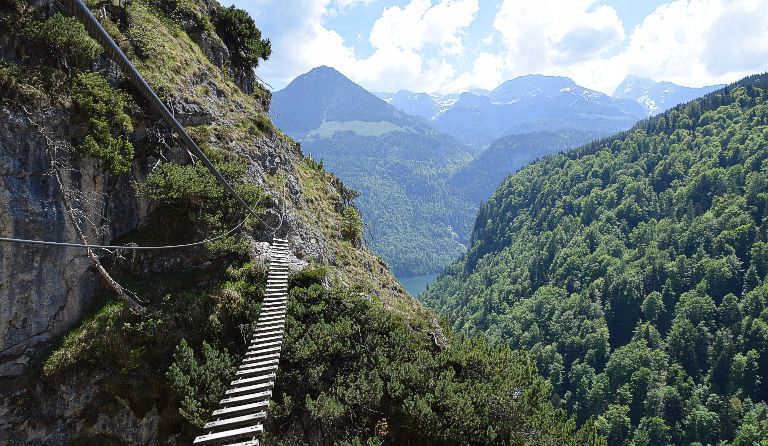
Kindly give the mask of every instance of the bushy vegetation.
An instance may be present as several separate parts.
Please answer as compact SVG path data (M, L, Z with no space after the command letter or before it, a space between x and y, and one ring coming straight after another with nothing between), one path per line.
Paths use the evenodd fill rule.
M291 277L291 294L283 350L267 432L276 445L308 444L307 438L321 438L322 444L386 444L411 445L498 444L523 445L557 444L579 446L605 445L590 423L579 431L571 418L551 405L551 385L537 374L535 360L524 352L493 348L479 338L469 339L444 334L426 325L414 325L407 317L384 308L361 291L350 288L324 288L326 267L311 267ZM103 372L101 386L111 389L153 388L153 395L118 394L125 399L170 397L179 415L172 433L193 436L222 395L236 363L246 347L244 336L259 310L266 279L264 268L249 263L222 273L214 270L159 278L130 284L144 299L149 311L139 318L119 303L110 303L82 323L47 360L44 370L48 379L95 366Z
M263 39L261 32L256 26L254 21L247 12L234 6L218 9L215 18L215 26L217 34L221 37L230 52L230 56L234 66L243 70L257 67L260 60L267 60L271 54L271 43L269 39Z
M535 364L525 353L491 348L483 340L450 337L444 347L435 343L442 335L429 332L429 327L411 327L404 317L389 311L352 289L327 289L316 283L322 279L311 270L292 281L304 287L292 289L281 368L277 378L270 432L275 444L289 445L308 444L308 438L316 438L322 444L396 444L400 445L503 444L525 445L529 444L598 445L603 443L588 427L576 433L575 424L550 405L550 385L537 375Z
M453 266L424 294L425 301L444 312L458 331L485 333L493 342L533 351L541 372L553 385L562 403L580 422L594 416L609 445L719 445L766 444L768 385L768 248L766 235L768 212L768 76L762 75L651 119L623 134L529 166L507 180L479 211L469 252Z
M128 139L128 135L133 129L131 118L126 112L130 98L123 92L112 87L100 73L92 72L76 74L73 81L72 98L78 110L88 120L88 132L83 141L76 147L82 154L95 157L103 161L107 169L117 174L127 173L130 169L134 154L133 144Z
M202 163L183 165L166 162L149 174L144 182L136 185L137 193L146 197L159 208L157 215L159 225L171 236L186 236L196 234L209 238L229 230L246 218L250 218L245 228L256 227L258 215L248 215L239 202L234 199L224 187ZM246 164L239 161L215 162L218 169L238 193L255 212L260 213L269 202L264 190L254 183L245 180ZM209 244L210 249L221 252L237 252L243 254L246 247L234 234Z
M99 45L89 37L82 24L75 17L66 17L59 12L47 19L39 19L35 17L26 17L22 19L20 35L33 45L34 51L29 51L28 57L37 61L69 70L79 69L84 70L90 68L96 58L100 55L102 51Z
M172 388L179 396L179 411L181 416L195 426L202 427L207 420L211 408L216 406L229 386L229 382L235 374L237 361L235 357L228 354L227 350L219 351L206 342L202 342L202 358L198 361L192 349L183 338L177 347L173 356L173 362L168 371L166 376Z

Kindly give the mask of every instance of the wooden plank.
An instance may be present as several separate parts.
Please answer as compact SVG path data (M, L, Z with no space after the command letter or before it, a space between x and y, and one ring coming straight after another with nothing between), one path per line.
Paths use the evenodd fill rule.
M278 346L282 345L282 338L278 339L272 339L274 340L263 339L257 340L248 345L247 351L260 350L267 348Z
M278 333L256 339L252 339L251 344L248 345L254 345L259 342L269 342L276 341L284 339L283 338L282 332L278 332Z
M246 370L253 367L262 367L273 364L279 364L279 357L270 359L248 363L245 363L239 366L238 370Z
M285 323L285 320L281 319L273 321L261 321L257 322L256 328L258 329L263 328L272 328L283 327Z
M276 329L274 330L262 331L256 332L255 330L252 334L251 339L253 341L268 338L273 336L277 336L284 337L284 329Z
M250 424L254 424L259 420L266 418L266 412L262 411L262 412L251 414L228 418L225 418L207 423L202 428L206 430L213 429L217 430L242 426Z
M262 338L267 335L283 334L284 330L283 327L272 327L270 328L258 329L254 329L252 333L252 339L257 337Z
M279 353L281 349L280 347L268 347L262 349L258 351L250 351L246 352L246 355L250 357L258 356L270 353Z
M233 443L227 443L226 446L261 446L261 442L257 439L255 440L251 440L243 442Z
M265 360L279 358L281 353L277 352L279 353L272 353L265 355L258 356L244 359L241 363L242 365L254 363Z
M270 405L268 400L266 401L262 401L234 406L224 408L213 411L213 416L218 417L230 416L237 414L257 414L264 411L260 410L266 408Z
M268 348L278 347L282 345L282 341L270 341L268 342L260 343L256 343L256 344L249 347L246 351L262 351Z
M199 436L193 441L193 445L205 445L220 444L224 441L242 439L249 436L255 436L263 433L263 426L260 424L257 425L215 433L208 434Z
M238 395L246 393L259 392L267 391L271 389L274 385L274 381L268 381L262 383L232 388L227 390L224 395Z
M263 312L267 313L272 312L276 312L280 311L284 312L288 309L286 303L269 303L267 304L262 305L261 310Z
M274 383L275 373L271 373L266 375L254 377L242 378L231 382L231 386L249 385L266 382L270 382L270 381Z
M271 373L277 370L279 364L276 363L266 366L249 368L241 370L236 371L236 376L243 377L248 377Z
M268 400L272 397L272 390L258 392L245 394L244 395L236 396L231 397L220 400L220 405L239 403L243 403L251 401L255 401Z

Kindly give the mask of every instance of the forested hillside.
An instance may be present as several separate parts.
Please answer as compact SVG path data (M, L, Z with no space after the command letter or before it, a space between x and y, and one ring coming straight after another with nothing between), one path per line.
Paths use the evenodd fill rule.
M471 228L472 216L476 209L461 193L452 193L447 184L450 176L471 158L464 149L449 137L396 131L376 136L363 136L350 131L336 133L327 138L316 138L302 141L302 146L315 158L321 160L328 170L335 173L361 194L357 201L367 224L365 228L366 241L375 252L382 257L397 275L417 275L438 271L462 253Z
M479 212L468 253L446 271L424 296L425 302L442 311L457 330L484 334L493 342L534 351L540 369L560 395L560 403L581 422L593 417L610 445L766 445L768 436L768 164L768 74L753 77L641 123L627 132L533 164L506 180Z
M466 197L469 202L477 205L482 202L488 200L504 179L532 161L596 140L605 134L594 131L570 130L560 130L558 131L542 131L505 136L495 141L473 159L451 176L449 183L455 193ZM471 230L471 221L466 230L468 235Z

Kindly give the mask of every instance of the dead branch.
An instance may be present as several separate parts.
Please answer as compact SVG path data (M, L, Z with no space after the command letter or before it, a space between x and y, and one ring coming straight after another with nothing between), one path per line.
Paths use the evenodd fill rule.
M104 234L104 228L92 220L81 206L88 204L96 204L91 200L85 198L83 192L70 189L64 186L62 172L74 170L69 163L70 156L73 151L71 145L65 141L53 140L44 126L32 119L32 115L26 108L22 106L28 120L46 140L46 151L51 161L51 167L48 175L54 178L62 194L62 201L67 212L68 219L74 228L80 241L84 245L88 243L80 222L83 221L95 228L97 235ZM91 248L85 248L89 259L104 281L135 313L142 314L147 310L132 297L128 295L125 289L116 281L110 275L103 266L98 258Z

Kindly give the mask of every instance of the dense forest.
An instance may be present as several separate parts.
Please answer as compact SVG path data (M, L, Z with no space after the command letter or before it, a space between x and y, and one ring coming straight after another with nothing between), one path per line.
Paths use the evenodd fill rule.
M469 251L443 274L423 297L426 302L444 313L457 331L485 334L494 343L532 350L540 370L559 394L559 403L581 422L593 418L610 445L768 445L768 194L768 74L753 77L641 123L628 132L534 163L506 180L478 214Z
M495 141L468 163L450 177L449 184L454 193L465 197L471 203L476 206L490 197L504 179L532 161L572 148L585 144L606 135L600 132L569 129L571 130L543 131L510 135L501 138ZM462 236L466 238L471 230L470 226Z

